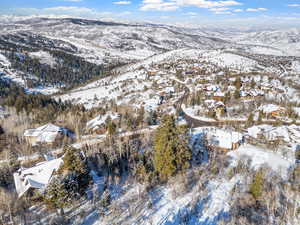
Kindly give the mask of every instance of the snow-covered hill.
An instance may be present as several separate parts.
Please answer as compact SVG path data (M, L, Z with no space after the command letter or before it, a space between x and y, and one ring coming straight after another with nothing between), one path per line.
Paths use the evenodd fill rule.
M232 46L233 44L223 40L194 34L189 34L175 28L164 27L153 25L138 25L114 23L76 19L56 19L36 18L23 21L15 22L14 26L6 25L5 32L1 35L0 39L8 40L14 43L22 39L32 39L33 33L35 38L39 39L48 38L50 43L59 47L65 47L60 45L70 43L72 48L77 47L76 53L94 62L101 63L106 62L109 58L112 60L138 60L143 59L152 55L175 49L188 47L206 49L226 47ZM35 43L38 45L43 43Z
M300 29L294 28L292 29L285 29L281 30L267 31L253 32L239 35L235 37L233 37L236 42L243 44L254 44L267 46L272 47L276 49L281 50L284 54L289 55L300 56Z
M38 60L40 64L44 64L55 68L58 61L63 60L54 57L50 51L58 51L70 55L79 57L83 60L93 64L111 68L122 65L130 65L136 68L140 65L152 63L158 59L164 59L164 61L172 61L182 53L187 60L187 56L190 60L201 58L222 69L229 67L246 72L258 70L263 71L267 67L269 71L278 70L278 63L273 63L271 70L269 64L274 61L274 56L299 55L299 30L293 29L286 31L268 31L255 33L219 30L185 28L167 25L122 23L69 18L30 18L10 21L0 24L2 32L0 36L0 52L13 48L16 53L24 55L24 51L32 59ZM13 78L22 76L25 84L24 77L31 78L36 74L23 74L15 68L6 71L5 76ZM298 70L298 61L294 60L287 68L281 68L282 71ZM8 68L11 63L6 59L2 57L0 63ZM199 56L200 52L205 50L204 56ZM262 60L258 61L262 55L267 55ZM53 83L47 86L57 85Z

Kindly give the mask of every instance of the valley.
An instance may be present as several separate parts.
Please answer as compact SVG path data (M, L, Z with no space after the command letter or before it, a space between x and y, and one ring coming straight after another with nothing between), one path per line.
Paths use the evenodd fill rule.
M206 225L229 224L276 224L297 225L300 220L299 166L300 138L300 68L299 29L268 31L216 31L147 23L124 23L72 18L35 18L0 23L2 31L0 37L0 193L3 197L0 201L3 211L0 220L3 224L73 224L91 225L122 224Z

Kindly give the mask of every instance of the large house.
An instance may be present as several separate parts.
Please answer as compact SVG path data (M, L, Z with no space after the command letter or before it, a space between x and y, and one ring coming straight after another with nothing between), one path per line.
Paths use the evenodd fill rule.
M99 134L104 134L106 131L106 121L109 119L113 120L111 121L116 121L119 119L120 115L116 113L110 112L109 112L104 115L100 115L93 119L87 122L86 126L86 130L90 133Z
M232 150L236 150L243 143L244 139L242 134L237 132L221 130L222 129L215 129L214 131L208 132L206 136L207 140L207 145L209 149L219 151L225 153Z
M67 129L48 123L46 125L39 127L35 129L31 129L25 130L24 135L25 138L28 143L33 146L41 144L53 144L65 138L65 137L73 139L75 136L73 132Z
M300 127L295 125L287 126L282 126L276 127L271 125L267 125L265 124L263 125L255 126L248 128L248 134L250 139L263 139L264 142L268 141L270 142L289 143L293 142L295 143L299 143L300 139Z
M59 159L55 159L48 161L42 162L31 168L20 168L18 171L13 174L16 190L19 198L25 195L26 194L30 194L34 190L44 190L50 182L53 175L55 171L57 171L63 162L62 158L57 158Z
M286 116L287 111L286 110L286 109L277 105L271 104L266 104L268 105L264 105L259 108L259 110L260 110L270 118L270 117L273 118L281 117Z

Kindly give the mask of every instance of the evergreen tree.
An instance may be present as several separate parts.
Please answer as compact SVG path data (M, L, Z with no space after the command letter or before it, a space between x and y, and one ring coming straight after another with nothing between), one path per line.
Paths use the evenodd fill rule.
M236 92L235 90L234 95L235 99L239 99L240 97L240 89L236 89Z
M263 170L262 172L261 170L256 173L252 183L250 186L250 192L256 200L259 200L261 197L263 192L264 184L264 177Z
M247 120L247 126L249 126L249 127L253 125L254 123L254 115L251 113L250 113Z
M174 117L168 115L163 118L162 125L158 129L155 135L154 148L155 149L154 156L154 166L156 171L159 175L162 180L167 180L171 176L189 167L189 162L191 159L191 151L188 146L187 129L185 128L180 128L176 126Z
M234 84L236 88L236 89L240 89L242 86L241 78L239 77L235 80Z
M117 130L117 126L116 125L113 121L110 120L107 124L107 130L109 137L111 137L115 134Z
M65 154L63 158L63 164L60 168L60 172L65 171L72 172L76 172L80 174L86 174L88 169L87 168L85 164L79 151L76 149L70 146L65 146L64 149Z
M258 123L262 123L262 122L264 115L263 111L261 110L260 109L258 119Z
M88 186L91 179L86 164L82 158L79 151L71 147L65 147L64 150L65 154L63 158L63 164L59 170L57 175L51 182L47 188L44 197L44 201L49 208L60 209L62 212L64 207L68 206L75 200L79 199L85 195L85 191Z

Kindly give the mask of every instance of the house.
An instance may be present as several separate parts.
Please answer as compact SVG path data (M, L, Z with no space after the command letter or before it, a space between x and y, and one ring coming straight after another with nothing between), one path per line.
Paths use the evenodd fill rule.
M25 195L26 194L31 195L32 191L37 189L38 190L42 191L48 186L55 171L59 169L63 162L62 158L57 158L59 159L55 159L48 161L42 162L31 168L21 168L16 172L13 174L16 190L19 198Z
M299 127L295 126L285 126L275 127L271 125L258 125L260 126L255 126L248 128L248 132L249 136L255 139L262 139L264 142L267 141L271 143L274 142L282 143L286 142L287 143L294 142L298 142L299 140L300 134L299 130L300 131Z
M0 120L3 119L7 118L9 115L10 114L6 113L4 107L0 106Z
M157 71L148 71L147 73L148 77L153 76L155 76L157 73Z
M86 126L86 130L90 133L99 134L104 134L106 131L106 122L109 118L110 119L115 122L115 121L119 119L120 115L112 112L109 112L104 115L100 115L93 119L87 122Z
M214 111L217 118L219 118L226 112L226 108L223 102L214 100L206 100L205 103L206 107L211 111Z
M49 123L45 125L34 129L30 129L26 130L25 129L24 136L26 140L30 145L35 146L41 144L53 144L63 140L65 137L73 139L75 136L73 132L67 129L66 129Z
M225 93L221 92L222 91L219 91L215 92L212 98L213 100L220 101L224 101L225 99Z
M269 117L274 118L286 116L287 112L285 108L272 104L267 104L269 105L264 105L260 107L259 106L259 111L260 110Z
M216 129L211 131L206 134L207 142L207 144L210 150L214 150L219 152L226 153L232 150L234 150L238 149L241 144L243 143L244 139L243 135L240 133L231 131L227 131L219 129Z
M244 90L240 91L240 99L243 100L254 100L263 96L264 96L264 92L260 90L254 89L250 90Z

